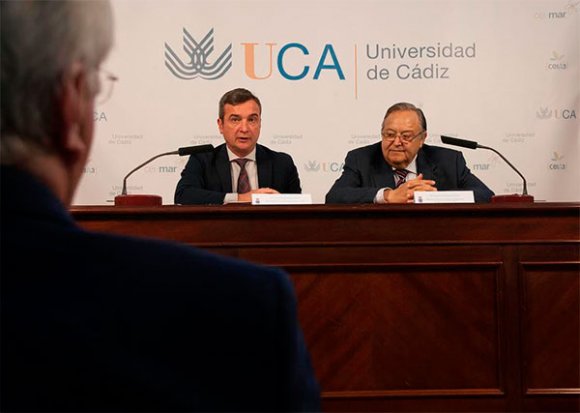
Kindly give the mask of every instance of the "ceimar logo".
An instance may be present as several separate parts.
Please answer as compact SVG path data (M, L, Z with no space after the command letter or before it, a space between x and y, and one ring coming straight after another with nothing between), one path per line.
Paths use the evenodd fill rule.
M200 77L207 80L213 80L221 78L232 67L232 47L231 43L212 64L208 59L214 50L213 44L214 40L213 36L214 32L213 27L200 42L197 42L185 28L183 28L183 49L190 60L185 62L173 51L173 49L165 42L165 65L172 74L178 78L188 80Z
M156 166L152 165L144 168L144 172L149 173L170 174L178 172L178 167L170 165L160 166Z
M550 61L547 65L547 69L550 70L565 70L567 69L567 65L565 61L564 62L565 55L561 54L556 51L554 51L553 50L551 58L550 56Z
M472 167L473 170L482 171L487 171L492 169L496 167L499 162L500 164L499 157L495 155L490 155L487 163L481 163L473 164Z
M547 11L535 12L535 18L542 20L551 20L564 19L578 13L580 6L580 1L576 0L568 0L567 4L565 5L563 9L554 9Z
M550 159L555 162L558 161L562 160L564 157L563 155L559 155L558 152L553 152L553 157Z
M558 152L553 152L553 155L551 159L552 163L549 163L548 167L551 171L552 170L562 171L566 169L566 164L563 160L564 156L559 154Z
M491 165L492 164L486 163L480 163L478 164L473 164L472 169L480 171L487 170L489 170Z
M569 0L567 5L566 8L566 9L569 14L573 14L577 13L580 9L580 1L574 0Z

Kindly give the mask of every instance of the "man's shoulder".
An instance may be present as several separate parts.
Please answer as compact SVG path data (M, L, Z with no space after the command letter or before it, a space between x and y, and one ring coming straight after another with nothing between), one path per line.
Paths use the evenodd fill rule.
M101 258L109 260L110 268L116 268L113 264L122 262L131 263L132 268L146 274L157 282L171 274L171 277L183 278L187 284L187 279L191 277L213 279L212 283L218 279L225 285L232 283L249 288L256 283L264 283L266 279L270 283L286 282L287 274L278 269L267 267L237 259L219 255L197 248L168 241L144 238L121 236L88 232L83 232L89 244L93 245L92 254L99 250L103 251L99 246L106 246L107 251L116 250L113 254L109 253Z
M277 151L260 144L256 144L256 154L257 158L260 157L269 158L275 160L287 160L292 161L292 157L288 153Z
M348 152L348 155L354 157L370 157L378 152L381 152L381 141L376 143L365 146L353 149Z
M204 152L195 153L190 156L201 160L209 160L214 159L219 156L223 155L227 157L226 146L225 142L213 148L213 150Z
M425 156L429 158L436 158L434 159L442 158L446 158L455 157L462 153L461 152L453 149L436 146L428 145L429 144L424 144L421 149Z

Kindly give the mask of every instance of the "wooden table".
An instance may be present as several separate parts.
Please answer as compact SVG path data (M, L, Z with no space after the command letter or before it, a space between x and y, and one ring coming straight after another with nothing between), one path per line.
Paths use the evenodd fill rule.
M246 260L286 268L295 283L300 319L323 392L323 409L330 411L580 411L580 203L538 203L532 204L462 205L257 206L241 205L188 207L168 206L153 208L74 207L71 214L87 229L177 241Z

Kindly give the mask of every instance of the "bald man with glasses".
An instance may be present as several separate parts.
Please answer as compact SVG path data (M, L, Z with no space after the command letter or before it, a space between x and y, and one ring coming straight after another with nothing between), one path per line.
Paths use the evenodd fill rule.
M465 160L461 152L424 144L427 134L427 124L423 111L412 104L402 102L389 107L384 118L381 131L383 141L350 151L347 155L342 175L336 181L326 196L326 203L356 204L361 203L413 203L415 191L459 190L473 190L476 203L489 202L494 193L467 168Z

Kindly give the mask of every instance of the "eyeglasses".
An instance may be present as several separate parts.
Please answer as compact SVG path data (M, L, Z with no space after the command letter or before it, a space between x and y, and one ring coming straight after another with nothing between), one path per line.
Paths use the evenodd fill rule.
M117 76L103 69L99 69L98 73L99 87L99 91L95 99L96 103L100 105L108 101L112 94L115 82L116 82L120 79Z
M415 139L426 132L423 130L414 135L412 132L403 132L401 133L389 130L388 131L382 132L382 134L383 138L387 141L395 141L398 135L402 143L409 143Z

